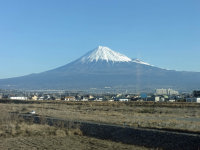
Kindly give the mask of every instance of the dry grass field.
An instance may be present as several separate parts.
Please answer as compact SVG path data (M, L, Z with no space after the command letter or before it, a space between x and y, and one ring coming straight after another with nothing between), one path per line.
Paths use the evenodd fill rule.
M27 103L28 104L16 103L0 103L1 114L0 117L0 149L72 149L134 149L142 150L148 148L130 145L109 141L83 136L79 129L68 129L58 128L42 124L25 123L22 119L17 116L9 114L11 112L26 113L35 110L38 115L45 116L49 116L68 120L85 121L89 121L123 125L127 125L135 127L164 128L173 129L177 129L200 132L200 107L198 104L174 103L157 104L153 103L141 103L133 102L129 103L113 102L59 102L55 101L53 102Z
M3 150L13 149L17 150L26 149L35 150L42 149L40 150L49 149L53 150L58 149L64 150L68 149L73 150L91 150L95 149L99 150L106 149L108 150L123 149L144 150L149 149L144 147L124 144L106 140L102 140L89 137L83 136L81 131L78 127L74 129L66 129L66 128L50 126L45 124L35 124L32 122L25 122L22 118L15 114L10 114L9 112L20 110L21 112L29 110L30 105L26 110L27 105L17 104L0 104L1 113L0 118L0 149ZM38 107L36 105L34 108Z
M178 129L192 131L196 131L200 132L200 104L190 103L145 103L129 102L131 103L113 102L53 102L45 103L47 102L42 102L38 104L1 104L1 107L4 107L11 112L16 112L25 113L34 110L36 111L36 113L42 116L48 116L70 120L85 121L91 121L104 123L108 123L122 125L126 125L136 127L163 128L174 129Z
M54 136L47 137L37 136L31 136L27 137L19 137L3 139L0 140L0 149L3 150L12 149L19 150L17 149L30 150L147 150L147 148L143 147L139 147L131 145L128 145L110 141L101 140L93 138L89 138L84 136L66 136L62 137Z

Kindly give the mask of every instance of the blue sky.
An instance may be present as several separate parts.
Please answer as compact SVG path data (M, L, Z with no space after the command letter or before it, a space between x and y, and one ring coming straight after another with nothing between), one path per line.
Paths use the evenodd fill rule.
M89 51L100 45L106 46L121 53L126 55L131 58L139 58L153 65L163 68L190 71L200 71L200 0L35 0L31 1L23 0L0 0L0 78L7 78L41 72L64 65L78 58Z

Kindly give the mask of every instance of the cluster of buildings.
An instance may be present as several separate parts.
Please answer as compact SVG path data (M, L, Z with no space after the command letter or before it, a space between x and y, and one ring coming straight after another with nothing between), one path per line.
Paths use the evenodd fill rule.
M200 91L193 91L192 97L186 98L186 102L195 102L200 103Z
M171 89L165 89L161 88L163 89L156 89L155 94L158 95L179 95L179 92L175 90Z
M155 97L155 102L166 102L164 101L174 102L180 99L183 99L183 96L180 95L178 91L174 90L169 88L170 89L165 89L161 88L163 89L156 89L155 91L155 95L154 93Z
M90 94L78 92L69 92L65 91L47 92L42 91L38 92L28 92L16 91L2 92L0 89L0 99L23 100L54 100L73 101L119 101L123 102L132 101L143 101L164 102L195 102L200 103L200 91L195 91L192 93L185 93L179 94L179 92L175 90L171 89L157 89L156 88L155 93L151 93L129 94Z

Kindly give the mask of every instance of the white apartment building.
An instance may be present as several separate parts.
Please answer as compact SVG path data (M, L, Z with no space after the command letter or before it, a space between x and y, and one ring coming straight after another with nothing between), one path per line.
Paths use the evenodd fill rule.
M154 94L159 95L178 95L179 93L179 92L172 89L156 89L156 93Z

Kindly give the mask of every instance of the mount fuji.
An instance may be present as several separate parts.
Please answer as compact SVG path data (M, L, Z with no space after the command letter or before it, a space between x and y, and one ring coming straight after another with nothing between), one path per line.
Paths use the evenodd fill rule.
M124 55L114 51L107 47L99 46L98 47L76 60L68 64L55 69L36 74L33 74L20 77L5 79L0 79L0 88L28 89L71 89L84 90L92 88L100 88L109 87L112 89L123 89L142 90L146 90L158 88L172 88L180 90L190 90L195 89L200 87L200 72L190 72L170 70L159 68L142 61L138 59L132 59Z

